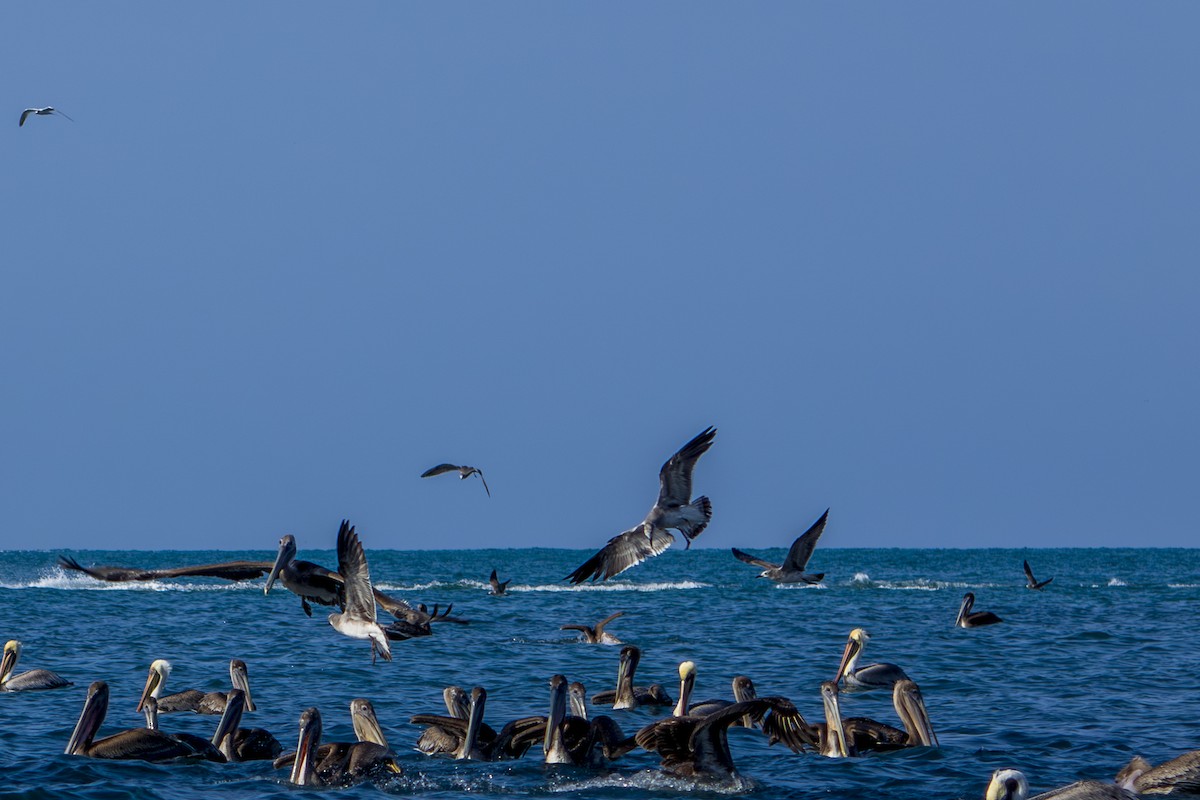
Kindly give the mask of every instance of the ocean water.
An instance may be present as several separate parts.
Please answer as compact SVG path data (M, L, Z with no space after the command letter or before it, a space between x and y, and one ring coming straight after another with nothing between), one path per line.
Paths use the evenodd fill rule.
M373 580L383 590L413 602L448 604L471 625L436 625L434 637L393 644L394 662L371 665L369 645L335 633L320 606L307 618L296 598L278 586L264 597L262 579L237 584L208 579L110 585L58 569L53 552L0 552L0 638L23 640L22 669L49 668L75 681L67 690L0 694L0 798L205 798L414 795L439 798L542 797L635 799L734 794L770 798L979 798L994 768L1019 767L1037 792L1085 777L1108 779L1136 753L1156 763L1200 746L1200 550L914 550L818 549L811 566L828 574L818 587L776 587L722 550L671 551L603 584L572 588L560 580L591 553L559 550L373 551L365 535ZM751 675L760 695L788 695L811 722L822 718L817 685L834 676L848 631L861 626L872 635L861 662L899 663L921 687L941 746L842 760L794 754L750 731L733 729L728 737L742 779L713 787L664 776L655 756L638 750L605 771L543 766L538 747L520 762L474 763L427 758L411 748L421 730L407 722L413 713L442 712L441 689L448 684L488 688L487 720L497 729L507 719L545 711L551 674L585 682L590 694L614 686L619 647L583 644L560 624L596 621L619 609L626 612L608 631L643 650L637 684L662 683L676 697L680 660L697 662L696 700L729 696L733 675ZM234 764L109 762L62 755L91 680L108 680L112 702L101 736L142 724L134 709L151 660L164 657L175 664L166 689L227 690L229 658L246 660L258 709L242 725L266 727L292 750L302 708L318 705L325 720L325 740L353 740L347 703L357 696L371 699L405 773L381 783L340 790L295 789L267 763ZM272 560L273 552L95 552L71 553L83 563L161 567L246 558ZM843 713L897 724L888 692L844 693ZM978 595L977 609L999 613L1004 623L972 631L952 628L961 595L969 589ZM217 717L175 713L161 717L163 730L211 735ZM609 710L628 733L664 712ZM1054 581L1043 593L1025 590L1021 559ZM512 580L507 597L490 597L485 584L492 567ZM301 551L299 556L335 567L333 551Z

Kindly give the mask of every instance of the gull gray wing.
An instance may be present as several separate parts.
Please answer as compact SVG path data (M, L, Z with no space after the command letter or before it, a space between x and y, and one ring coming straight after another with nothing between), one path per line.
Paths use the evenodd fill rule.
M743 562L757 566L764 569L778 569L780 565L760 559L736 548L730 548L734 557Z
M692 491L692 473L697 460L710 448L715 437L716 429L710 426L686 444L664 463L660 471L660 492L658 505L665 507L684 505L690 503Z
M447 463L443 463L433 467L420 474L422 478L436 476L453 471L457 471L461 468L457 465Z
M482 470L476 469L476 473L480 478L486 493L490 498L490 490L484 477Z
M344 582L345 603L344 608L347 613L372 622L376 621L376 601L372 589L365 552L354 529L347 520L343 520L338 535L337 547L338 559L338 571Z
M607 580L651 557L658 555L670 547L674 540L673 535L664 529L652 529L648 538L644 525L639 525L634 528L618 535L609 540L608 544L600 550L566 578L576 585L590 579L594 581L598 579Z
M829 509L827 509L821 517L803 534L794 541L782 565L784 570L790 570L803 571L809 560L826 525Z

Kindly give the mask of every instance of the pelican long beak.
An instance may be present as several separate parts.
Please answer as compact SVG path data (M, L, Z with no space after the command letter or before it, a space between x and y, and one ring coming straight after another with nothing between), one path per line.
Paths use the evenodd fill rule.
M482 687L474 687L472 691L469 711L467 732L457 756L458 759L483 760L477 745L477 740L485 709L487 693Z
M972 600L969 593L963 597L955 622L955 627L963 627L964 620L972 604Z
M273 565L264 588L264 595L268 594L284 567L292 558L295 552L294 538L289 535L281 538L276 560Z
M679 667L680 681L679 699L672 715L679 717L687 715L690 696L694 688L695 678L695 664L691 661L686 661L681 663Z
M846 642L837 673L834 679L835 683L842 680L850 669L852 669L854 660L862 649L862 645L857 639L850 637Z
M568 689L571 714L586 720L588 716L586 690L583 684L578 682L574 682L569 685Z
M893 690L893 702L896 710L909 734L909 746L940 746L928 716L921 692L916 683L909 680L901 680L896 683Z
M0 685L3 685L9 678L12 672L15 668L19 652L19 644L14 640L7 642L4 648L3 656L0 660Z
M322 728L320 713L316 708L307 708L300 716L300 730L295 759L289 781L295 785L310 785L314 780L314 770L313 755L319 744Z
M219 722L211 742L225 757L229 763L238 760L233 741L245 708L246 696L242 689L232 689L227 696L225 709Z
M567 693L567 680L562 674L556 674L550 680L551 692L550 703L543 743L544 757L546 763L563 763L568 760L564 752L562 730L562 723L565 717Z
M245 663L239 659L233 659L230 663L230 677L232 685L235 689L241 690L244 694L244 701L245 711L252 712L256 711L256 707L253 701L248 681L248 671Z
M375 713L372 705L368 700L361 698L355 698L350 705L353 728L358 741L375 743L385 747L389 746Z
M822 754L830 757L848 757L850 753L841 717L838 691L836 682L827 682L822 684L822 696L826 720L827 729L833 748Z
M148 698L152 696L158 697L155 693L162 683L163 677L157 669L152 665L149 671L145 685L140 697L135 711L142 712Z
M95 681L89 687L87 697L81 714L64 752L68 755L75 755L90 746L106 715L109 701L109 690L107 684L103 681Z
M732 688L735 702L742 702L754 699L756 698L756 692L753 684L751 680L748 676L736 676L733 680ZM744 727L752 729L755 725L751 715L745 715L740 724Z
M449 686L444 689L443 694L443 698L450 716L459 719L467 719L469 715L469 699L465 691L461 688L457 686Z

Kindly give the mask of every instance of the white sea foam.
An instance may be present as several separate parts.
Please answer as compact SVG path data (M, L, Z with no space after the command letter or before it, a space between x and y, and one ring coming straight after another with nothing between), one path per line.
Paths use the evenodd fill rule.
M851 583L855 585L870 585L871 581L869 574L862 572L856 572L852 579Z
M822 582L814 584L800 583L780 583L775 586L776 589L787 590L820 589L825 589L829 588Z
M1108 581L1107 586L1112 587L1121 587L1128 586L1126 582L1116 577L1113 577Z
M553 784L547 787L548 791L555 793L580 792L591 792L602 789L634 789L674 793L743 794L757 788L754 782L741 776L736 776L724 781L701 781L676 777L656 770L642 770L629 775L611 774L589 778L579 781L570 781Z
M9 589L46 589L100 591L153 591L158 592L175 591L186 592L209 591L226 591L250 588L258 588L255 584L247 583L198 584L169 582L153 580L147 581L109 582L83 575L73 571L68 572L56 567L30 580L13 583L0 583L0 588Z
M1200 588L1200 584L1173 583L1169 583L1167 588L1178 589L1189 589Z
M576 585L557 584L508 586L508 592L566 592L583 591L606 592L654 592L674 590L683 590L711 588L711 584L695 581L681 581L677 582L639 583L591 583Z

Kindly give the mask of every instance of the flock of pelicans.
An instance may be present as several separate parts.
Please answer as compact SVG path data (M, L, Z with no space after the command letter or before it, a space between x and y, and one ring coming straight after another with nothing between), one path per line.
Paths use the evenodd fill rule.
M450 686L442 693L447 713L418 714L409 721L424 728L415 748L428 755L480 761L522 758L537 744L546 763L602 768L638 749L657 754L663 771L685 778L725 782L737 774L727 739L731 727L749 728L797 753L808 751L839 759L870 751L940 746L918 687L895 663L858 664L869 636L857 627L848 636L836 675L819 686L825 722L809 723L787 697L758 695L750 678L740 675L732 681L732 699L692 702L697 667L690 660L680 663L678 697L673 701L662 685L637 686L634 680L642 651L630 644L621 648L615 688L595 694L590 704L618 711L646 706L670 707L672 712L627 736L613 716L590 714L585 687L556 674L549 679L550 695L546 711L506 722L498 731L484 722L487 691ZM145 714L145 726L96 739L108 710L109 690L104 680L91 683L80 717L64 749L68 755L158 762L185 759L219 761L271 760L296 785L344 786L402 772L369 701L358 697L349 704L356 742L322 742L322 716L316 707L301 712L295 750L287 755L277 737L262 728L240 728L243 714L255 711L245 662L230 661L230 691L205 693L195 690L163 694L172 665L161 659L152 663L136 709ZM353 526L343 520L337 535L337 571L298 558L295 538L283 536L275 561L242 561L167 569L83 566L63 555L60 565L110 582L186 577L214 577L242 581L266 575L265 593L277 582L300 598L303 610L311 617L313 603L338 608L327 619L337 632L369 642L372 658L391 659L391 643L432 634L432 622L467 622L444 611L411 606L372 587L366 553ZM565 579L576 582L609 578L668 548L677 529L690 545L711 519L712 507L707 497L691 498L693 465L714 441L715 428L708 428L681 448L661 467L659 498L641 524L617 536ZM1137 757L1110 782L1083 781L1036 796L1066 800L1097 800L1151 794L1200 794L1200 750L1154 767ZM819 582L824 574L807 572L807 564L827 521L828 511L793 543L782 564L771 563L734 548L733 556L762 569L760 577L783 583ZM0 692L51 689L72 685L65 678L42 668L14 675L22 645L9 640L0 663ZM867 718L842 716L839 699L842 684L852 691L889 690L900 728ZM158 715L172 711L221 715L211 738L162 731ZM996 770L985 792L985 800L1023 800L1029 793L1026 777L1014 769ZM974 594L965 594L955 624L966 629L1001 622L994 613L973 611ZM569 624L588 643L620 643L604 628L623 612L614 613L593 626ZM457 471L462 479L483 473L475 467L441 464L422 477ZM1037 581L1026 561L1027 587L1038 591L1054 580ZM493 594L504 594L507 586L493 569L489 581ZM393 615L388 625L379 622L378 607Z

